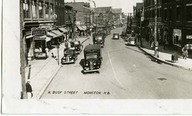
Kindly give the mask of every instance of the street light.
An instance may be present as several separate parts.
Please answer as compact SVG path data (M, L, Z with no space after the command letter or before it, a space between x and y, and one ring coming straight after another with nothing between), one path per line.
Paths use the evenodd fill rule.
M59 64L59 44L58 42L57 47L58 59L58 66Z

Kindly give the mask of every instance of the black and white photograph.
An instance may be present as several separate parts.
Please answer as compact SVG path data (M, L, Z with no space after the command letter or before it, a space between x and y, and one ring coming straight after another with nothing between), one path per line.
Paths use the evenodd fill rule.
M192 29L192 0L11 0L2 0L1 43L1 65L2 69L1 88L1 106L2 114L11 114L54 115L74 115L78 114L101 115L116 115L118 114L127 115L192 115Z

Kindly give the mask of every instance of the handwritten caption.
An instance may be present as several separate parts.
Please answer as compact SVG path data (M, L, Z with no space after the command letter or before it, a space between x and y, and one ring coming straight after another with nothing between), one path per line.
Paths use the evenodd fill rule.
M48 94L57 94L55 95L60 94L70 94L71 95L80 94L91 95L89 94L94 95L99 95L104 94L105 95L109 95L112 93L108 91L102 91L104 92L98 91L86 91L82 92L76 91L48 91Z

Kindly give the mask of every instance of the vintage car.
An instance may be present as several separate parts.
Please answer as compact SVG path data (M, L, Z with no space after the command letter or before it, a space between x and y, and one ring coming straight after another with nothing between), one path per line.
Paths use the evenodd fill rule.
M46 52L47 51L42 51L41 49L37 49L37 47L34 51L34 58L37 59L46 59L48 56Z
M65 48L64 51L64 55L61 59L61 64L74 63L75 63L75 62L77 59L77 54L75 53L75 49L73 48Z
M102 61L101 50L101 46L98 44L89 44L91 45L87 45L84 50L84 60L83 71L84 73L89 72L99 72L99 70L101 66Z
M113 39L119 39L119 33L113 33Z
M128 37L125 42L126 45L136 45L136 37Z
M105 34L103 33L95 33L97 34L93 34L93 44L100 44L103 49L104 46L105 38Z
M78 54L81 52L83 47L81 43L79 42L81 41L75 41L74 43L75 53Z

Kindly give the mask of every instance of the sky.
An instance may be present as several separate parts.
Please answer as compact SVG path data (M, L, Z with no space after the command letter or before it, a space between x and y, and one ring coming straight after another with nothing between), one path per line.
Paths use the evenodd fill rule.
M122 8L122 11L125 13L133 13L133 6L136 6L136 3L141 2L144 0L75 0L77 2L90 2L91 7L94 7L93 2L90 1L95 1L96 5L96 7L112 6L112 8ZM73 2L74 0L65 0L65 2Z

